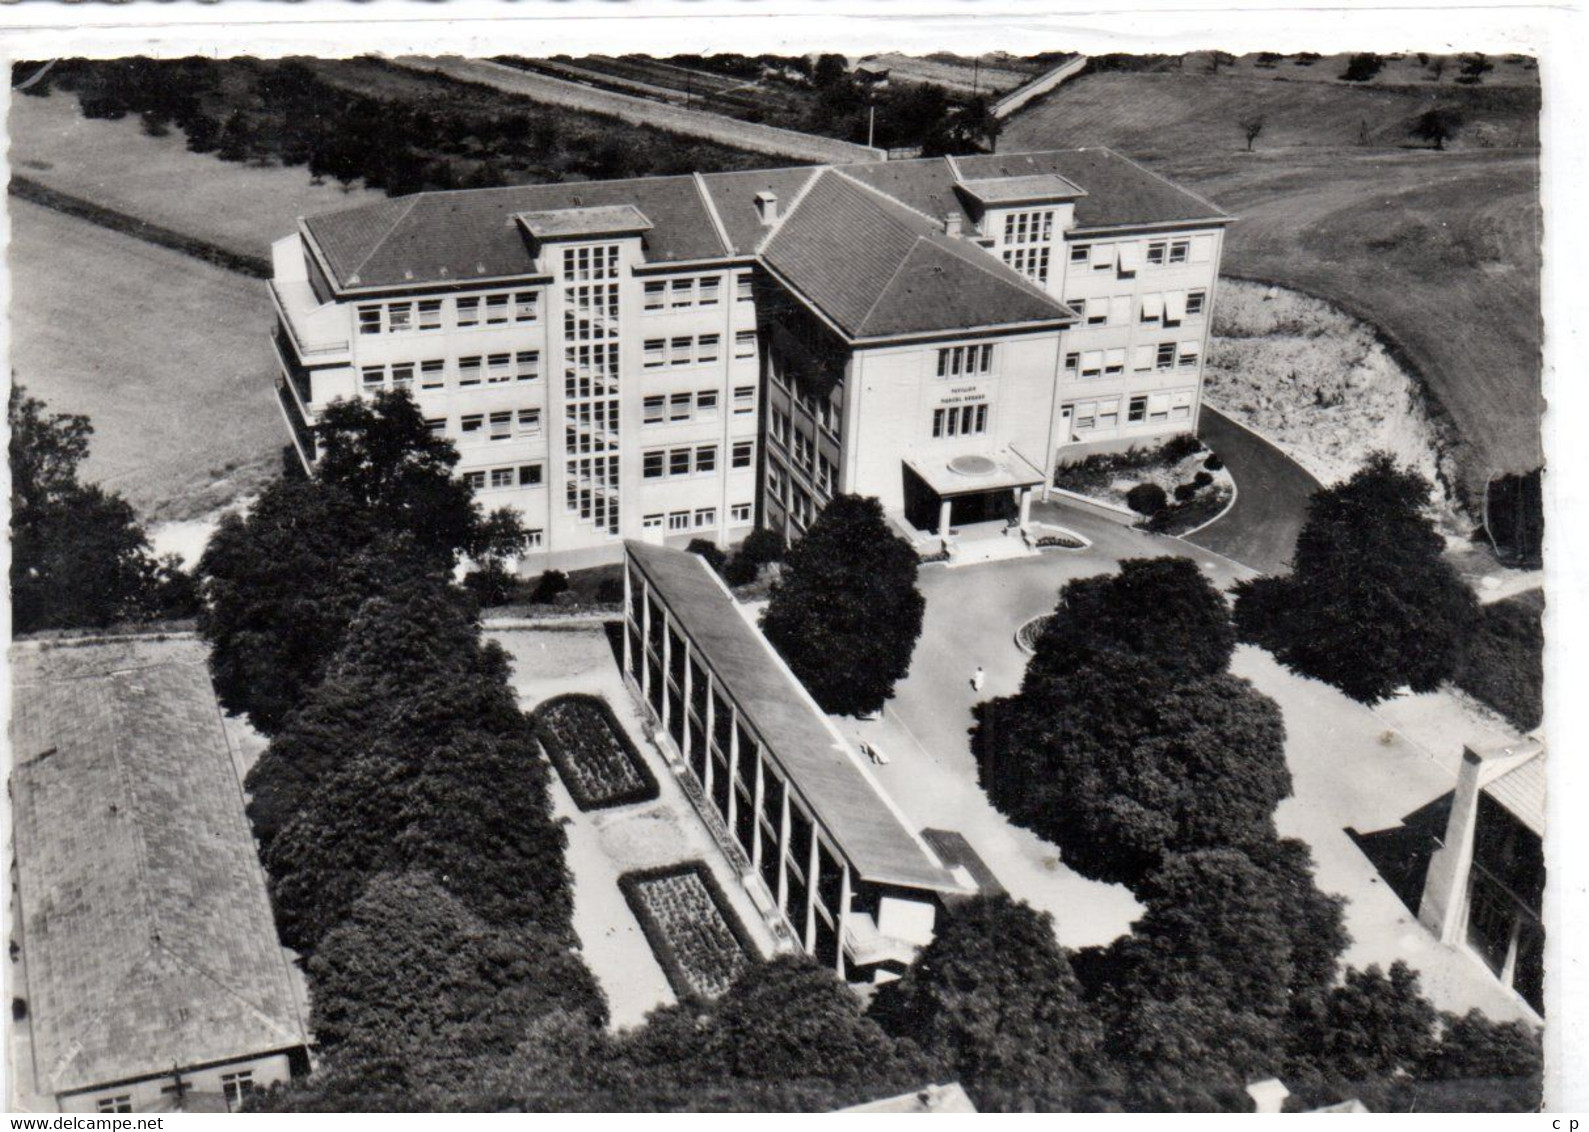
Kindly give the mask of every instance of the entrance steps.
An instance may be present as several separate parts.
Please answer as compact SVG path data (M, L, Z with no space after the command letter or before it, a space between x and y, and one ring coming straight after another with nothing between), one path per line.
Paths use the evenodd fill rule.
M950 552L950 557L946 565L951 568L1034 556L1039 553L1035 547L1030 546L1019 530L1013 529L1000 536L955 541Z

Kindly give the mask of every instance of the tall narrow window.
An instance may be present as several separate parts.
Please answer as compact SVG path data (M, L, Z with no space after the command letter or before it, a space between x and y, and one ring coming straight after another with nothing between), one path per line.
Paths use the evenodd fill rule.
M456 300L457 324L460 328L469 328L477 326L479 322L480 299L476 297L461 297Z
M442 323L442 300L421 300L418 305L418 326L421 331L440 330Z
M358 308L358 314L359 334L364 335L380 334L382 330L382 307L372 305Z

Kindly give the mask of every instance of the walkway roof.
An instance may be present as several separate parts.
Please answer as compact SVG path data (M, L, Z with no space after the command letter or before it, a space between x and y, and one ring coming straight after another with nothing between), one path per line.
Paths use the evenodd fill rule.
M791 785L858 876L866 881L948 892L965 892L965 886L942 864L920 836L911 829L886 793L757 629L746 620L729 592L701 556L630 540L626 545L630 562L649 583L653 593L675 618L744 720L787 775Z

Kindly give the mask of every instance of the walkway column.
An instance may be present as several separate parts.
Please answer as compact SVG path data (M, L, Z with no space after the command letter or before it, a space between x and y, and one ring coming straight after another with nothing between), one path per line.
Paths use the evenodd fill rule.
M948 498L942 498L940 506L939 521L937 534L942 538L947 538L951 528L951 520L952 500Z
M1019 527L1024 532L1028 527L1030 520L1030 508L1032 497L1032 489L1023 487L1020 491L1019 502Z

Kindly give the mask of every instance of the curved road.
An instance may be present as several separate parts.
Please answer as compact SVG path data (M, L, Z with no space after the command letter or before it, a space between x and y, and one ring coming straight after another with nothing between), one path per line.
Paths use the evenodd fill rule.
M1209 526L1184 538L1188 541L1266 574L1287 573L1311 495L1321 486L1316 479L1272 444L1206 404L1201 411L1198 433L1207 445L1221 455L1236 482L1238 495L1233 507Z

